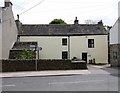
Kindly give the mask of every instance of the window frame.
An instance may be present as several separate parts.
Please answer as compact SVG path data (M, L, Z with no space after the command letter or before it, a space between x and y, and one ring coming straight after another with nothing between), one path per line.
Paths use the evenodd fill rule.
M88 39L88 48L94 48L94 39Z
M68 59L68 51L62 51L62 58L63 60Z
M67 46L67 41L68 43L67 39L68 38L62 38L62 46Z

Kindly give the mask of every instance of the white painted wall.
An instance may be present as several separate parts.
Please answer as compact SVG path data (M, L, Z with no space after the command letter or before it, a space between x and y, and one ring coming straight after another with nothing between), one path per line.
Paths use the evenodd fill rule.
M40 58L43 59L62 59L62 51L68 51L68 46L62 46L62 38L68 38L66 37L61 37L53 36L47 37L49 36L45 37L47 36L40 36L42 37L36 36L31 36L33 37L29 36L31 37L22 37L21 36L20 41L25 42L29 42L34 41L38 42L38 46L41 47L42 47L42 51L40 51Z
M120 45L120 19L119 17L118 26L118 42Z
M0 0L0 7L4 7L4 0Z
M88 60L91 59L95 58L96 62L99 63L108 63L108 48L107 35L98 35L100 36L96 35L98 36L71 36L70 39L70 59L74 58L72 57L77 57L82 59L82 52L87 52L88 54ZM69 50L68 46L62 46L62 38L67 38L68 40L68 37L62 36L64 37L60 36L28 36L30 37L26 36L21 36L20 39L20 41L25 42L29 42L34 41L38 42L38 46L41 47L42 47L42 51L40 53L40 58L43 59L62 59L62 51L69 51L68 48ZM95 44L95 48L91 49L91 47L89 50L88 45L88 39L94 39Z
M119 0L118 7L118 19L119 17L118 26L118 42L120 45L120 2Z
M2 58L2 22L1 24L2 16L2 8L0 6L0 61Z
M110 44L120 44L120 0L118 3L118 19L115 23L110 31Z
M18 33L16 25L13 14L12 10L12 6L8 7L7 7L3 9L2 10L2 59L8 59L9 55L9 52L13 45L16 41L17 39L17 33Z
M120 26L118 26L118 19L112 28L111 28L111 30L110 30L110 44L117 44L120 43L120 42L118 42L118 38L120 35L118 34L118 27L120 27ZM120 24L119 25L120 25Z
M2 57L2 22L1 24L2 16L2 8L0 7L0 61L1 59ZM0 77L0 92L2 93L2 79ZM2 65L1 61L0 62L0 72L2 69Z
M94 36L79 36L81 37L77 36L72 36L70 40L71 42L70 52L71 56L70 56L71 58L76 57L83 59L82 58L82 52L84 53L85 51L88 55L88 61L95 58L96 63L108 63L108 47L107 36L105 35L96 35ZM94 48L88 48L88 39L94 39Z
M118 19L120 16L120 0L118 3Z

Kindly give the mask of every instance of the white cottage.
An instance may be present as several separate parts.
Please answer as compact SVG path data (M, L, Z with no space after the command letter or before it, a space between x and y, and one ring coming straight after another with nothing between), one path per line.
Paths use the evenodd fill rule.
M41 47L42 49L43 50L39 51L39 58L42 59L70 59L70 60L74 57L76 57L85 60L88 64L91 60L94 61L96 63L108 63L108 41L107 34L104 28L103 27L102 21L97 24L78 24L78 20L76 19L74 22L74 24L53 24L43 25L39 25L33 24L35 25L21 24L19 22L19 30L18 41L23 42L36 42L38 43L38 47Z

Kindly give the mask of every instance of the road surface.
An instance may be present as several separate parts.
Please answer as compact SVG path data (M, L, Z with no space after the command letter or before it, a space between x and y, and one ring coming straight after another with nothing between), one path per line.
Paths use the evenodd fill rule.
M88 68L88 69L90 72L90 74L77 75L65 76L57 76L39 77L21 77L13 78L15 77L9 78L3 78L2 81L2 91L118 91L119 84L118 82L120 79L118 77L118 71L117 69L107 68L104 67L104 68L97 66L91 66L91 64Z

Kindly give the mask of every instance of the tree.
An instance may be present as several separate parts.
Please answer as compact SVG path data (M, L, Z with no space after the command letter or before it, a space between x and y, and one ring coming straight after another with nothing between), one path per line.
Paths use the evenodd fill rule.
M64 20L60 19L56 19L52 20L49 24L66 24L66 22Z

